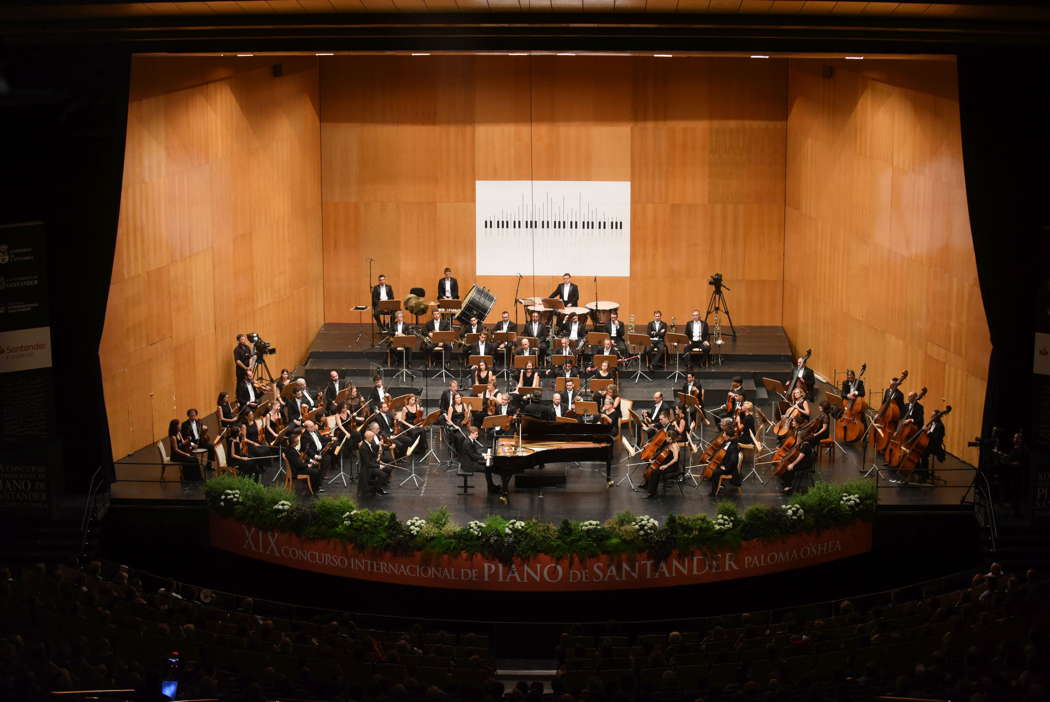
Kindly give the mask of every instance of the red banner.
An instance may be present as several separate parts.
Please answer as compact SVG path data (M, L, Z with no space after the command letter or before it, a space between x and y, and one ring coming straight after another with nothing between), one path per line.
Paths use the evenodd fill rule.
M478 556L442 556L425 560L419 553L406 556L360 552L343 540L307 540L291 534L259 529L212 514L211 519L211 539L214 547L244 556L294 568L343 577L416 586L478 590L521 591L578 591L649 588L697 584L763 575L806 567L864 553L871 549L871 524L864 522L820 532L790 535L777 540L744 542L740 547L706 554L676 555L661 562L644 556L605 556L583 560L566 558L559 560L543 555L508 565Z

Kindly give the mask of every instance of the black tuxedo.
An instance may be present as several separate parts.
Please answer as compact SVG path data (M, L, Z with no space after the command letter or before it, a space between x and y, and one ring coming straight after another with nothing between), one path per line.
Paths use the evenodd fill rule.
M620 355L626 355L625 332L625 326L622 321L617 320L615 332L613 329L611 319L610 322L603 325L602 331L608 334Z
M305 474L310 477L311 485L315 491L320 487L321 472L319 463L315 463L310 460L312 454L307 454L306 460L301 456L299 452L293 448L284 452L284 455L287 460L293 476ZM305 450L305 446L302 442L306 435L301 436L300 448Z
M542 356L546 353L548 346L548 338L550 335L550 328L542 322L535 322L529 321L524 326L522 333L526 336L538 338L538 348Z
M921 427L925 424L924 417L924 408L922 404L917 401L913 403L905 403L902 409L901 416L901 420L912 419L917 426Z
M293 396L289 398L286 402L284 411L286 423L291 423L294 421L302 421L302 411L300 399Z
M581 341L586 338L587 330L587 323L586 319L577 319L577 340ZM566 337L570 337L571 329L571 323L567 321L561 325L559 332L559 336Z
M318 462L314 460L322 454L324 448L331 439L331 437L322 435L317 432L304 432L300 437L300 450L310 461L314 463L318 479L323 475L327 466L331 461L331 454L327 454ZM315 483L318 481L312 475L315 491L319 486ZM319 446L313 441L314 437L318 440Z
M658 405L654 404L651 413L652 422L656 423L659 417L660 412L665 411L670 411L672 407L672 404L665 401Z
M883 399L883 403L891 402L895 402L903 413L904 401L903 393L899 389L887 388L884 392Z
M548 297L562 299L565 306L572 307L578 306L579 298L579 291L578 286L574 283L570 283L567 296L564 292L564 284L559 283Z
M394 434L394 422L391 413L377 412L373 420L378 424L379 432L382 436L390 436Z
M435 290L436 299L459 299L459 289L457 279L453 278L449 279L451 294L446 294L445 283L446 279L443 277L439 280Z
M509 320L505 322L501 320L493 326L493 331L498 333L511 332L516 332L517 330L516 322Z
M647 335L650 340L646 353L650 367L653 367L655 360L661 356L665 349L665 345L664 338L668 329L666 322L661 321L657 323L655 320L647 324Z
M561 393L563 402L567 408L572 409L574 408L576 402L580 401L580 392L577 388L570 392L567 389Z
M484 324L478 323L477 327L473 328L469 325L465 325L461 328L460 333L460 337L463 338L472 333L477 334L487 330Z
M452 391L447 389L442 392L439 401L439 408L443 414L447 412L452 400Z
M330 381L325 385L324 392L326 404L326 414L334 414L337 401L337 397L339 393L350 386L346 381L341 380L337 382Z
M930 456L935 457L939 461L944 462L946 455L943 447L943 443L945 432L945 428L942 422L939 420L932 421L930 426L924 429L929 437L929 443L927 452L920 461L916 468L916 473L923 477L929 477L931 473L930 464Z
M203 424L199 419L195 420L187 419L181 423L180 430L183 438L195 444L199 445L202 439L204 428ZM193 431L195 425L198 433L195 435Z
M847 380L843 380L841 387L841 396L846 400L852 389L852 384ZM856 391L858 397L865 397L865 386L863 380L857 379L855 382Z
M492 356L494 359L498 357L497 350L497 345L491 341L486 341L485 344L484 349L482 349L479 341L470 346L466 354L468 357L474 355L485 355Z
M451 324L447 321L443 319L431 319L424 327L424 332L429 338L431 334L438 331L445 332L452 330ZM437 350L438 344L432 340L426 341L426 349L429 351Z
M388 399L392 397L387 389L383 387L384 398L381 398L379 394L378 388L373 387L367 399L371 401L373 410L378 411L381 403L383 399Z
M376 310L380 301L381 296L380 291L382 287L386 292L386 299L391 300L395 299L393 289L389 284L382 286L377 285L372 287L371 294L372 299L373 315L376 325L382 328L383 326L380 313Z
M316 398L311 395L308 387L304 386L302 391L301 402L307 405L312 410L316 408Z
M570 410L564 401L557 405L560 409L561 414L559 415L553 402L545 403L543 410L543 418L549 421L555 421L558 416L564 416Z
M381 489L389 482L389 473L380 466L380 455L383 447L375 444L374 440L370 442L362 441L357 449L360 463L361 474L365 479L361 480L361 488L367 487L374 491Z
M236 396L241 408L241 413L250 404L257 404L260 400L259 393L255 390L250 381L245 382L240 382L237 386ZM254 400L252 398L254 392Z
M392 336L407 336L412 334L412 326L407 322L399 322L392 320L386 331ZM410 348L396 349L390 345L389 350L391 357L404 355L403 361L406 365L410 365L412 361L412 351Z

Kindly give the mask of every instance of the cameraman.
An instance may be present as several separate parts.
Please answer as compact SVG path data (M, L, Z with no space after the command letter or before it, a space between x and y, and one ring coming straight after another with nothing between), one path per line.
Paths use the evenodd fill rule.
M255 353L254 349L249 342L247 334L242 333L237 336L238 343L233 352L237 383L240 384L248 376L251 371L252 360Z

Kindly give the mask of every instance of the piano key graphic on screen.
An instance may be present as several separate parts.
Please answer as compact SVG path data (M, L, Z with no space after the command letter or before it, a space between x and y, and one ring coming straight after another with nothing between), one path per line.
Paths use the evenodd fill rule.
M625 228L623 218L612 215L584 200L584 196L581 192L575 202L569 202L565 195L554 201L549 193L545 193L544 201L529 203L523 194L522 200L517 207L499 209L490 217L483 220L483 227L487 230L518 230L525 229L611 231L621 231Z

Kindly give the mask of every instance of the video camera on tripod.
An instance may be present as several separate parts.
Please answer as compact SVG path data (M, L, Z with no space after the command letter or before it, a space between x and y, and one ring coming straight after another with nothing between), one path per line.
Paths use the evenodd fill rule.
M709 278L708 285L714 286L716 294L721 292L723 288L726 290L732 290L726 286L725 287L723 277L721 273L716 272Z
M258 333L253 332L247 335L248 340L252 345L255 355L259 357L276 354L277 349L268 342L262 339Z

